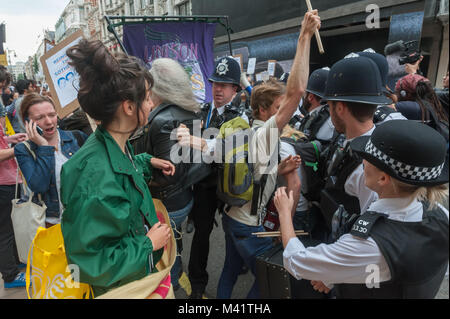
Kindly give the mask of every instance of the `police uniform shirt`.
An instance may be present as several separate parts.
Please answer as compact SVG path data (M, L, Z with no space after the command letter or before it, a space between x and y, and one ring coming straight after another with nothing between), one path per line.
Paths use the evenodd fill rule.
M316 136L317 139L323 141L329 141L332 139L334 132L335 128L333 124L330 116L321 127L317 133ZM322 110L326 105L320 105L320 106L316 108L309 113L309 115L313 115L313 114Z
M368 208L371 203L378 199L378 194L368 188L365 184L365 180L364 173L363 164L360 164L349 176L346 181L344 185L345 192L350 195L358 198L360 205L361 214L367 211ZM373 128L360 136L370 136L375 129L374 125ZM344 142L344 146L351 142L352 138Z
M208 154L213 155L214 153L216 143L216 139L215 138L213 139L207 139L205 140L208 147ZM211 104L210 109L208 113L208 117L206 122L204 126L205 128L209 128L210 121L215 107L214 104L214 100ZM222 115L225 111L226 106L230 105L231 102L227 104L218 108L217 107L217 112L218 116ZM248 123L249 123L249 119L245 113L243 113L239 116L243 119Z
M284 267L297 279L317 280L323 282L328 288L332 288L334 284L346 283L363 284L368 282L373 274L374 264L379 272L379 282L384 282L391 279L391 274L387 263L376 243L370 235L366 240L349 234L345 234L332 244L321 244L315 247L306 248L297 237L290 239L283 253L283 259ZM423 210L423 204L416 199L409 198L393 198L380 199L370 205L369 211L387 214L389 219L404 222L422 222ZM448 217L449 212L442 205L438 204Z

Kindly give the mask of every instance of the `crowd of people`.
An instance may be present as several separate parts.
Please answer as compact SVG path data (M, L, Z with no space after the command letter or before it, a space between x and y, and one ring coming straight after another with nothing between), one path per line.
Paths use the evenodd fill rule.
M225 243L224 262L218 284L216 298L229 299L240 274L248 270L256 277L247 298L262 298L256 267L257 257L278 245L283 245L283 266L295 279L311 281L311 288L331 298L434 298L448 269L448 209L442 203L448 200L448 71L444 81L444 90L438 90L412 66L406 65L407 75L399 79L394 89L387 86L389 66L386 57L370 49L350 54L331 66L310 71L310 42L322 23L316 10L304 14L291 71L258 84L248 78L233 57L219 58L209 79L212 84L212 101L199 105L195 98L186 72L178 62L165 58L154 60L150 71L138 59L121 54L112 55L100 41L83 39L66 52L80 78L78 100L82 108L66 119L59 119L52 98L45 89L37 89L33 81L19 80L12 89L10 76L5 68L0 67L0 87L4 104L0 110L0 269L6 288L26 286L17 255L11 218L11 202L15 197L16 184L29 188L33 194L33 201L46 205L46 228L61 223L68 263L79 266L81 282L90 284L96 296L159 271L156 266L173 231L176 239L177 256L170 273L174 290L184 288L191 299L203 299L209 279L207 270L209 250L215 246L210 240L217 212L221 214ZM182 266L183 222L191 221L194 231L187 268ZM172 223L164 225L158 220L152 198L162 200ZM367 265L376 265L379 270L379 285L373 289L367 286ZM305 245L294 230L304 230L317 245ZM230 156L228 141L243 133L248 134L242 145L232 144ZM269 229L280 231L280 236L274 238L254 236ZM99 124L95 131L90 130L85 113ZM16 134L5 136L6 116ZM275 211L276 219L268 222L269 210Z

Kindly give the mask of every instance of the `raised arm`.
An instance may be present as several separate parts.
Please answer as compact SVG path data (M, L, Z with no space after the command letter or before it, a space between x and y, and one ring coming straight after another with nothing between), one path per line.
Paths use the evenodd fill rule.
M303 95L306 89L309 76L310 48L311 40L315 31L319 28L321 24L317 9L305 14L297 44L297 49L290 75L287 82L286 93L285 97L282 102L279 110L276 115L276 120L278 128L279 128L280 132L289 121L296 110Z

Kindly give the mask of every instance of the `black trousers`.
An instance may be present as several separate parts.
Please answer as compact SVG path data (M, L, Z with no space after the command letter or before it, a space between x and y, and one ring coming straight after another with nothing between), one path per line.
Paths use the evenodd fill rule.
M189 274L189 278L193 291L204 292L208 281L208 274L206 270L209 252L209 238L213 228L215 212L217 208L218 202L216 191L216 187L206 187L199 185L194 185L194 205L191 214L191 219L193 220L195 228L190 254L190 258L188 268Z
M5 282L9 282L13 281L19 272L18 265L18 257L11 217L12 205L12 201L15 196L15 185L0 185L0 272Z

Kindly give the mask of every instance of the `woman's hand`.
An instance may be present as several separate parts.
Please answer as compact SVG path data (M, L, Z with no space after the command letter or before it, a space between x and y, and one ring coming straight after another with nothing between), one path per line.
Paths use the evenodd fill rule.
M158 250L164 247L168 242L171 236L171 228L166 224L161 224L161 222L158 222L152 227L146 235L150 240L151 240L153 248L154 251Z
M48 146L49 144L47 140L37 132L37 123L30 119L29 121L25 121L25 127L27 135L30 141L34 142L36 145L43 146Z
M152 167L158 169L162 170L163 174L167 176L173 176L175 172L175 167L170 161L156 158L154 157L151 158L151 163Z
M191 137L189 128L187 128L184 124L180 124L180 125L177 129L177 139L180 145L190 147L191 145Z
M279 187L276 192L275 195L274 199L274 203L280 216L281 217L287 215L291 216L291 212L293 208L294 202L294 198L292 189L289 193L289 196L286 192L286 187Z
M17 144L22 142L28 139L28 138L27 134L23 133L17 133L19 134L10 135L12 136L7 136L6 139L7 143Z
M313 289L322 293L328 294L329 293L331 289L328 288L323 282L319 281L313 281L312 279L311 284L313 287Z
M291 172L296 170L300 167L301 163L301 157L298 155L294 156L290 155L289 156L281 161L278 167L278 175L285 175L291 173Z

